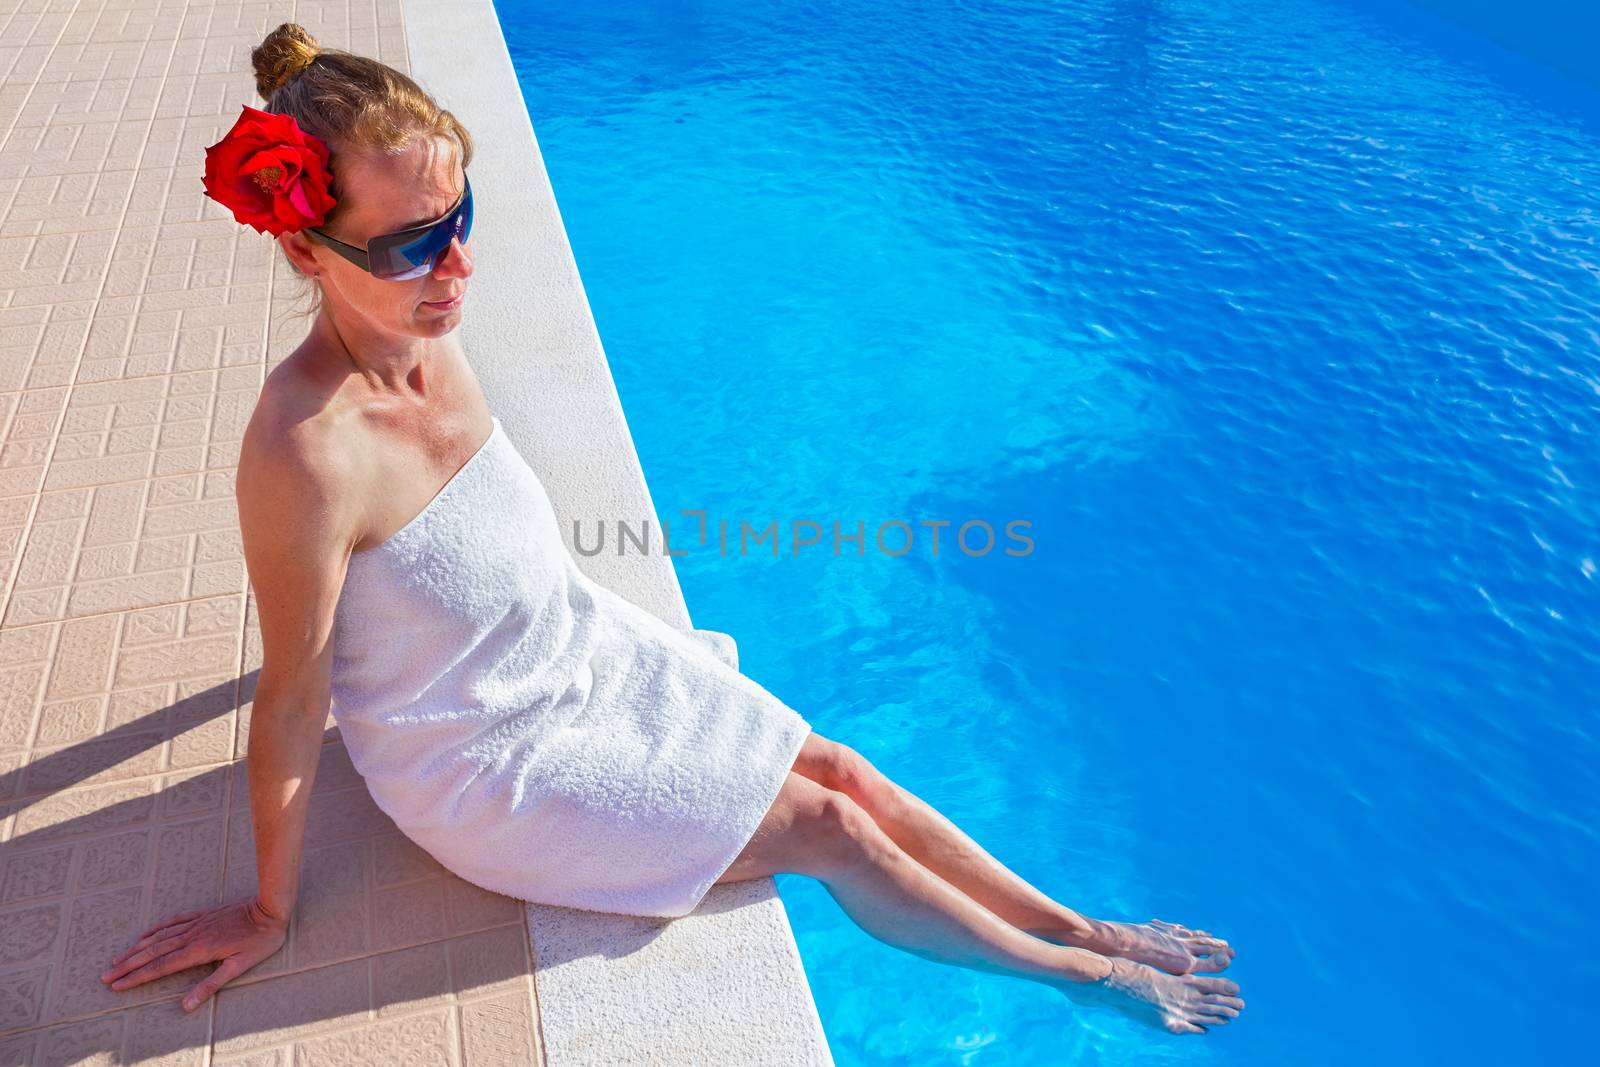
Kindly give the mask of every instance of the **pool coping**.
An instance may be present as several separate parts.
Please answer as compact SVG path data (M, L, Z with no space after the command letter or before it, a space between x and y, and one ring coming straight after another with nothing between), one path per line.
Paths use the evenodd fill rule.
M655 520L656 514L492 0L401 0L411 76L464 122L475 138L474 178L493 208L474 231L475 273L460 336L492 410L543 481L558 515ZM783 903L771 877L713 887L697 911L676 921L611 915L538 905L526 907L541 1037L546 1062L555 1066L644 1062L832 1065L831 1056ZM693 626L670 558L658 553L581 555L573 557L588 576L677 627ZM562 533L571 550L570 522Z

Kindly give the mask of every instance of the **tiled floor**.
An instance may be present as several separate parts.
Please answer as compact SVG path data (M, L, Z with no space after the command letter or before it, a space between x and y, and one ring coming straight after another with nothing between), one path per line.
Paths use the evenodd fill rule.
M538 1063L541 1057L523 907L460 881L415 847L375 808L331 726L313 788L298 909L285 947L190 1015L176 1003L211 964L118 993L96 977L146 927L174 912L240 898L254 889L254 857L243 754L260 646L238 536L232 481L239 440L268 367L304 337L301 292L273 243L200 194L203 154L254 97L248 53L280 21L303 21L324 44L368 53L405 70L408 56L398 2L203 3L180 0L0 0L0 606L0 1064Z

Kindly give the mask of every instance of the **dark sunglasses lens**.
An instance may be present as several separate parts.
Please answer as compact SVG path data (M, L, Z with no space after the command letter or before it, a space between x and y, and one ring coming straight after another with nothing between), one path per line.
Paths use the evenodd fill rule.
M472 217L472 199L469 187L458 210L422 234L400 243L391 244L384 242L381 248L369 248L372 272L377 277L389 280L405 280L421 276L432 270L437 257L447 249L452 239L459 237L463 244L469 239Z

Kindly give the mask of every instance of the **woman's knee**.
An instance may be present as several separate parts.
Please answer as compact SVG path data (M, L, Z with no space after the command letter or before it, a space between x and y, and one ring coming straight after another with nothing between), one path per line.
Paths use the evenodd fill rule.
M882 774L863 756L848 745L813 734L795 762L795 771L810 778L826 788L846 795L859 805L870 809L887 800L886 791L892 788Z
M807 809L800 825L798 844L814 869L805 873L822 874L845 869L870 859L875 852L883 847L887 839L870 814L847 793L819 785L810 794Z
M881 848L883 835L869 814L848 796L797 773L790 772L766 817L722 881L736 880L782 872L800 873L815 877L845 869L870 857L874 848Z

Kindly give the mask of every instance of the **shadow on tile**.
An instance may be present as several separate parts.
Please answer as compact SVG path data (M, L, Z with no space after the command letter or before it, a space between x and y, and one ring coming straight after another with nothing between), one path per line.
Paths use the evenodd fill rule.
M58 1062L104 1052L128 1062L204 1047L210 1029L216 1055L311 1042L330 1056L357 1032L365 1049L402 1039L406 1048L436 1040L446 1047L500 1033L514 1044L533 1040L532 965L521 903L457 878L402 834L372 800L335 731L324 739L304 836L300 901L283 948L226 987L200 1012L185 1014L176 1001L215 966L209 962L119 992L106 988L97 977L142 931L170 915L246 897L256 888L255 853L246 767L242 759L212 766L160 769L181 733L232 711L231 682L43 756L0 777L0 815L18 815L0 853L0 1063Z

